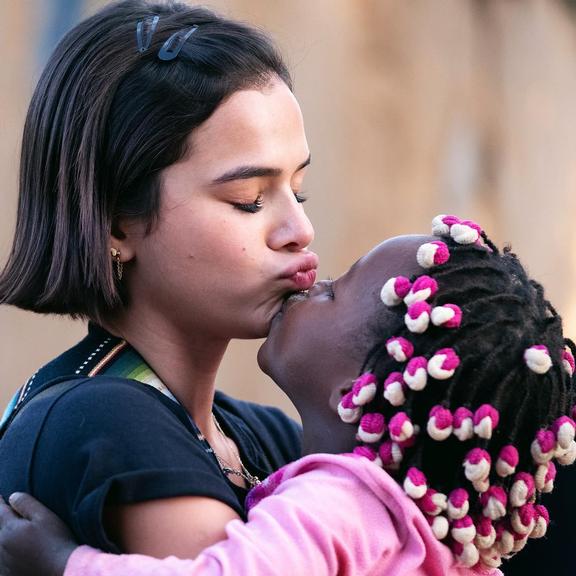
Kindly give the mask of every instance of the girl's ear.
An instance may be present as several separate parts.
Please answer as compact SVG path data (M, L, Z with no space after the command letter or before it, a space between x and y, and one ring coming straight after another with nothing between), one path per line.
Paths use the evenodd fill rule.
M329 407L333 412L338 413L338 405L342 397L351 391L354 383L354 379L350 379L344 381L333 388L329 400Z
M130 220L118 219L113 222L112 230L110 234L109 247L119 252L120 256L120 261L123 263L131 261L135 257L137 240L142 237L142 224Z

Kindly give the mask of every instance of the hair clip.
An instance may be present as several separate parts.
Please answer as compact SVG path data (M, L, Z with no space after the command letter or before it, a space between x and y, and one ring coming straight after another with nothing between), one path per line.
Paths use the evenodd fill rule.
M408 306L418 301L423 301L433 297L438 290L438 285L436 280L426 275L422 275L415 280L404 299L404 303Z
M392 337L386 341L386 347L388 354L398 362L405 362L412 357L414 350L412 343L403 337Z
M456 369L460 365L460 360L455 351L451 348L446 348L436 351L432 358L428 362L427 367L428 373L430 376L438 380L444 380L452 377Z
M384 389L383 396L391 405L397 407L403 405L406 399L405 396L405 391L406 385L401 372L393 372L388 375L383 385Z
M362 406L372 401L376 394L376 378L372 373L366 372L356 379L352 388L352 400L356 406Z
M492 520L498 520L506 515L507 497L505 490L499 486L491 486L486 492L480 495L480 503L482 507L482 512L484 516L489 518Z
M158 59L165 61L170 61L176 58L182 49L189 37L198 29L198 25L193 25L187 32L179 31L171 35L162 46L158 54Z
M399 444L390 440L385 440L380 446L378 451L383 464L382 463L383 468L391 470L397 470L403 459L403 450Z
M536 437L532 443L530 448L533 459L536 464L545 464L554 457L556 446L556 439L553 431L541 429L536 433Z
M572 442L574 441L576 433L576 424L569 416L562 416L556 420L551 427L551 431L555 434L557 443L562 450L567 450Z
M491 439L493 430L498 426L499 420L499 411L489 404L484 404L477 409L474 414L474 430L475 434L484 439Z
M468 514L469 508L469 493L463 488L455 488L449 495L447 501L447 511L448 517L452 520L456 520L462 518Z
M463 463L466 478L471 482L474 482L488 477L490 472L491 464L491 458L489 454L486 450L479 448L474 448L468 452Z
M148 50L151 44L153 35L155 31L160 18L158 14L139 21L136 28L137 43L138 47L138 52L143 53Z
M449 532L449 523L446 517L441 515L435 516L425 516L427 520L436 539L441 541L446 538Z
M530 538L540 538L545 536L550 521L550 517L547 508L543 505L537 503L534 507L535 515L535 524L534 528L530 534Z
M433 241L422 244L418 249L416 256L417 263L423 268L431 268L446 263L450 257L448 246L443 241Z
M520 507L527 503L535 494L535 481L531 474L524 472L519 472L514 477L512 485L510 489L510 505L514 507Z
M557 472L556 467L552 461L551 461L544 465L539 465L534 475L534 481L536 489L544 493L552 492Z
M409 279L403 276L391 277L384 285L381 290L380 295L381 299L386 306L395 306L401 303L410 290L411 286L411 283Z
M476 536L474 542L480 550L486 550L490 548L494 545L496 538L496 531L491 520L484 516L482 516L476 519Z
M404 412L398 412L393 415L388 424L388 430L391 440L398 443L402 443L408 441L414 435L415 431L414 427L408 415Z
M452 434L453 428L453 417L450 410L440 405L432 407L429 414L429 419L427 423L427 432L430 437L437 441L442 441L448 438Z
M351 424L356 422L359 420L362 413L362 409L355 404L353 400L353 393L349 392L342 397L338 405L338 413L341 420L345 423Z
M378 453L372 448L363 444L362 446L357 446L352 450L353 454L363 457L380 467L382 466L382 461Z
M466 441L472 438L474 434L473 415L472 411L464 407L460 407L455 410L453 417L453 433L461 442Z
M460 326L462 318L462 313L459 306L451 304L444 304L444 305L433 307L431 314L431 320L434 325L438 327L449 328L457 328Z
M451 535L454 540L463 544L470 543L474 541L476 534L476 528L472 519L470 516L467 515L459 519L453 520L451 527Z
M386 423L383 415L379 413L369 413L362 416L356 437L363 442L368 443L374 443L380 441L386 430Z
M407 386L414 391L421 391L426 387L427 381L427 367L428 363L425 357L419 356L418 357L414 357L409 360L403 373L403 378Z
M405 493L412 499L417 500L423 497L428 489L426 476L416 467L410 467L408 470L405 478L403 482L403 488Z
M455 224L460 223L460 219L453 215L445 215L441 214L432 219L432 232L434 236L442 236L449 235L451 226Z
M532 531L535 525L536 514L534 504L528 503L512 511L511 518L511 525L516 533L522 536L528 536Z
M422 498L416 502L421 511L425 514L431 516L437 516L447 509L447 498L445 494L439 492L429 487Z
M529 369L538 374L543 374L547 372L552 365L552 361L548 349L545 345L535 345L526 349L524 353L524 360Z
M479 240L482 230L480 226L474 222L469 220L465 220L454 224L450 228L450 235L456 243L464 245L476 243Z
M496 464L496 470L498 475L503 478L511 475L514 473L519 462L519 453L515 446L511 445L506 445L500 450Z
M562 353L562 364L566 372L572 377L576 369L575 359L570 349L567 346Z
M424 333L427 329L429 325L431 308L427 302L423 301L417 301L409 306L405 315L404 319L406 326L410 332L418 334Z
M451 549L458 563L465 568L472 568L480 561L480 554L478 548L471 542L465 544L455 541L451 544Z
M572 465L576 460L576 441L573 441L567 450L561 453L556 456L557 462L561 465L565 466L568 465Z

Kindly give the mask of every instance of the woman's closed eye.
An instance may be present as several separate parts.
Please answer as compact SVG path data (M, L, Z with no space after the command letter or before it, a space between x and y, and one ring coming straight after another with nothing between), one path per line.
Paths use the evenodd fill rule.
M236 209L246 212L251 213L255 213L259 212L262 208L264 204L263 194L259 194L253 202L232 202L232 206ZM294 191L294 197L298 203L305 203L308 199L307 195L303 192L298 192Z

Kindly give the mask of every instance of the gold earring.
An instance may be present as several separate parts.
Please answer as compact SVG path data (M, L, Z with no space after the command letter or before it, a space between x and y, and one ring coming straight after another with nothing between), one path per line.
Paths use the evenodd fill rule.
M116 268L116 274L119 281L121 281L123 276L123 264L120 258L121 254L120 255L120 250L116 250L118 249L112 247L110 251L111 251L111 255L114 260L115 260Z

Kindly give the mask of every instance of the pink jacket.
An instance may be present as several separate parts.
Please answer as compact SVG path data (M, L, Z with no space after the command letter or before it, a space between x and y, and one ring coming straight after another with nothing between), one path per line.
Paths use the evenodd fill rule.
M258 576L297 576L301 575L328 576L479 576L477 571L456 567L450 550L435 538L423 514L389 475L366 459L344 455L317 454L305 457L282 468L249 495L250 510L247 524L235 519L226 526L227 539L206 549L193 561L169 557L161 560L141 555L113 555L100 552L87 546L79 547L69 559L64 576ZM499 569L485 574L501 575Z

